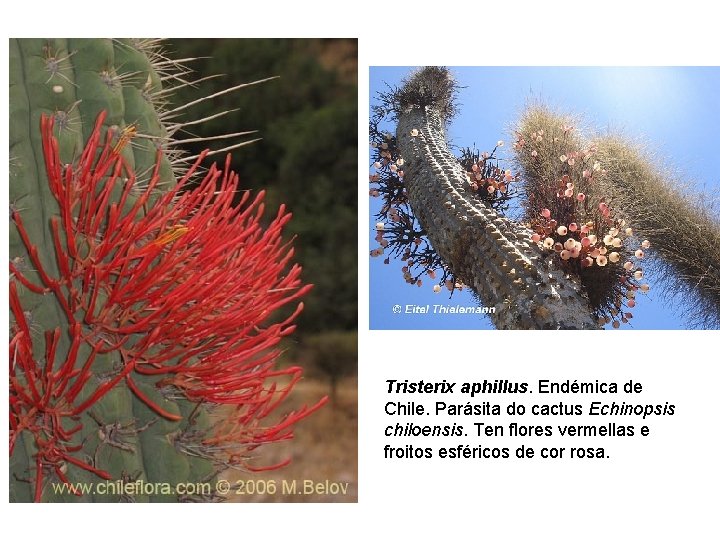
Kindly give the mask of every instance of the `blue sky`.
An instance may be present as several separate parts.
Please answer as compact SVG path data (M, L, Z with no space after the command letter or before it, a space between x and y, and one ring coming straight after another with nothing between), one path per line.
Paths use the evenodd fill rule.
M580 115L584 125L598 129L607 129L641 140L658 156L684 173L682 180L692 180L710 190L720 190L720 138L717 134L717 120L720 116L720 68L686 67L673 68L657 67L461 67L452 69L460 88L458 97L459 113L449 127L449 141L458 148L476 145L479 150L491 150L499 139L507 141L499 157L511 158L511 126L529 100L540 100L559 111ZM455 293L451 300L445 288L439 295L432 292L432 284L426 276L422 287L407 285L402 278L400 261L391 260L390 265L383 265L382 258L368 258L370 281L370 329L490 329L492 324L483 316L393 313L393 306L420 305L444 305L477 306L469 292ZM638 305L633 310L632 329L665 329L684 328L683 322L661 296L659 287L654 287L652 273L647 272L647 282L654 288L646 295L639 295ZM412 69L408 67L370 67L370 105L376 104L377 93L399 85ZM368 249L375 248L374 233L375 215L380 205L379 199L371 199L368 220ZM394 126L389 123L383 128L394 132Z

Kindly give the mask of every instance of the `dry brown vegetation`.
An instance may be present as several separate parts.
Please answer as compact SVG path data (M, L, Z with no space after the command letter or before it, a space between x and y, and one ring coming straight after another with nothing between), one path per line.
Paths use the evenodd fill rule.
M720 216L717 204L717 194L704 191L701 183L685 180L682 173L666 172L647 157L642 147L618 136L610 135L597 139L598 156L608 171L609 186L619 207L626 213L635 229L651 242L652 248L665 264L657 269L665 286L665 298L682 310L688 326L710 329L720 327Z
M357 378L347 377L338 382L336 403L330 402L318 411L296 425L294 430L295 436L291 441L270 445L256 450L257 464L279 462L290 456L292 460L291 464L281 469L251 474L233 470L226 471L221 477L231 482L232 490L227 502L357 502L358 417L357 412ZM314 403L331 391L325 380L306 379L300 382L287 399L287 406L298 409L305 404ZM298 494L283 493L283 485L288 486L295 480L298 491L302 491L305 481L324 484L328 482L347 486L347 494ZM257 493L272 485L276 487L275 494ZM245 494L233 493L238 490L245 490Z

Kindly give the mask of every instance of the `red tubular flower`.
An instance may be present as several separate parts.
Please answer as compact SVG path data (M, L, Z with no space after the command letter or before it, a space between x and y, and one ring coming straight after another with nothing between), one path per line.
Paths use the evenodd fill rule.
M88 408L90 404L117 384L118 380L109 381L99 386L93 395L94 399L88 399L78 406L73 403L78 392L67 391L69 383L74 380L76 386L82 381L88 381L80 375L87 372L95 357L95 353L90 355L81 369L75 368L81 336L80 325L75 324L71 329L72 342L65 360L60 366L56 361L56 352L60 337L60 330L45 332L45 352L43 362L36 361L33 352L33 345L25 315L21 308L15 284L10 282L10 304L16 322L11 331L9 376L10 386L9 396L10 410L10 454L12 454L18 437L24 432L29 432L36 447L35 501L39 501L43 490L44 470L54 472L62 482L68 484L63 467L65 463L70 463L93 473L102 478L109 479L109 474L71 455L82 448L82 443L77 440L82 425L75 416ZM68 429L63 428L63 420L69 417L74 425Z
M246 190L237 204L234 197L240 192L238 176L229 170L229 155L223 172L213 164L200 182L195 178L202 156L173 189L158 193L160 159L147 183L140 183L120 154L120 143L112 144L112 133L101 136L105 113L101 113L77 163L62 165L53 131L53 118L43 116L41 124L44 156L50 190L57 201L60 215L50 221L59 275L55 278L42 264L17 211L12 216L38 276L31 278L12 262L10 269L17 282L35 293L53 293L67 318L72 344L64 362L54 362L60 330L48 334L44 371L34 362L29 328L12 281L11 300L16 329L11 345L11 358L17 359L11 368L11 446L22 429L43 431L31 415L78 416L122 380L148 406L167 419L180 420L142 393L132 378L162 375L159 385L190 400L227 405L236 412L213 432L202 436L201 445L223 444L228 462L245 453L247 446L287 438L289 426L320 407L325 401L290 415L276 426L261 428L259 422L285 398L300 377L300 368L276 369L279 341L294 330L293 322L302 309L302 302L289 314L277 321L276 312L306 294L312 286L300 284L300 266L290 264L293 251L280 233L291 216L282 205L268 226L261 226L264 191L252 198ZM100 386L80 404L75 401L89 379L95 355L117 351L124 365L118 374ZM55 442L38 440L40 468L61 459L77 465ZM77 352L83 342L93 353L79 366ZM230 438L244 449L235 456L226 444ZM274 381L290 379L281 390ZM22 378L14 375L15 366L23 372ZM55 440L67 441L54 431Z

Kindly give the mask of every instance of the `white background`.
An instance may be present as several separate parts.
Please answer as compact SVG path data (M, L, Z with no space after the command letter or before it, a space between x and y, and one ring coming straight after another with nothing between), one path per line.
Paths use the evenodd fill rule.
M402 353L370 354L383 367L363 370L361 392L363 396L361 438L361 501L372 505L371 513L393 520L399 532L408 525L424 539L448 532L475 532L491 538L568 538L712 538L717 506L717 360L690 351L711 350L717 343L717 334L680 332L671 333L672 343L660 332L603 333L600 337L590 331L572 334L572 347L567 347L568 334L539 332L511 332L501 333L449 332L406 335L400 332L374 333L370 339L372 351L391 351L394 344L402 344ZM635 397L623 394L587 395L480 395L473 402L584 403L589 401L676 404L674 416L650 417L645 422L635 417L533 417L529 411L521 418L501 417L456 418L470 429L475 421L508 425L512 421L531 425L598 424L636 425L636 435L631 438L566 439L560 438L478 438L473 436L435 441L435 446L463 443L515 447L523 443L534 447L537 455L531 460L399 460L382 462L382 428L395 422L382 413L387 391L384 379L409 377L435 381L478 381L505 378L512 381L529 381L533 389L538 379L592 381L642 382L643 392ZM541 459L538 451L545 446L604 446L611 457L603 460ZM453 422L451 417L412 418L416 423ZM457 384L454 397L435 396L447 402L466 403ZM639 425L649 425L649 437L639 436ZM431 404L436 398L430 395L421 402ZM402 441L422 445L423 439ZM687 352L675 348L683 342ZM417 395L407 398L420 402Z
M41 505L5 505L3 520L13 536L20 534L33 538L291 538L450 538L454 536L496 538L717 538L718 479L718 332L632 332L621 333L367 332L368 264L365 219L359 227L360 422L359 503L336 505ZM477 2L415 2L382 3L301 2L289 5L237 2L207 9L208 3L126 2L61 3L35 2L6 9L7 36L84 35L231 37L356 37L360 38L359 115L359 212L363 217L368 211L366 175L367 65L718 65L716 19L692 0L666 7L619 2ZM606 442L611 458L600 461L501 460L391 461L383 460L386 378L469 380L502 379L535 381L539 378L582 380L637 380L644 384L643 400L676 403L677 414L651 422L651 437ZM2 93L7 92L7 38L2 43ZM2 452L2 498L7 501L7 456ZM0 144L1 159L7 160L7 146ZM2 392L3 415L8 400Z

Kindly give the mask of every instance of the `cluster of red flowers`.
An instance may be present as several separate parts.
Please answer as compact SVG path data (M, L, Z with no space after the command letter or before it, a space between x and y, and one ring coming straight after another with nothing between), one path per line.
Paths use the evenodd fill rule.
M222 444L228 461L238 461L249 445L287 439L291 425L317 409L325 400L292 414L272 427L261 426L262 420L279 405L300 377L300 367L277 369L278 341L292 332L303 303L282 320L271 320L277 311L307 293L311 286L300 284L300 266L288 267L294 251L281 237L282 228L291 217L282 206L267 228L261 226L263 191L252 200L246 190L237 204L238 176L229 170L229 155L224 172L213 165L197 185L191 183L204 154L172 190L158 194L159 162L148 183L142 186L119 152L130 137L114 140L111 129L101 135L105 115L101 113L80 157L74 165L62 165L51 119L43 116L41 130L49 187L60 209L50 223L59 276L54 278L44 266L17 209L11 214L32 264L33 276L16 261L11 262L10 304L15 321L11 331L10 354L11 450L22 431L32 432L37 449L36 498L41 495L43 468L51 467L64 483L67 462L106 478L108 474L71 455L83 446L72 442L72 435L81 429L80 416L117 384L126 384L138 398L167 420L181 419L144 394L135 382L138 377L153 376L160 388L170 389L193 401L227 405L234 411L214 433L202 436L198 443L207 446ZM15 281L36 294L53 294L67 319L67 328L46 332L44 359L38 360L34 354L28 313L23 310ZM78 403L78 396L90 379L96 355L115 352L123 363L115 375L99 385L91 395ZM72 340L65 358L55 358L62 331ZM76 423L67 431L63 418ZM279 388L275 382L290 380Z

